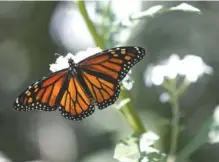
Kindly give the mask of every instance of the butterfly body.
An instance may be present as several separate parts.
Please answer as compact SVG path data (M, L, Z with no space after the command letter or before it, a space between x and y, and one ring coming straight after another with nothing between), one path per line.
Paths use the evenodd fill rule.
M145 50L140 47L119 47L104 51L90 57L76 64L72 58L68 60L69 67L54 73L37 81L27 88L15 101L14 108L21 111L36 110L52 111L59 109L62 115L68 119L75 120L81 120L94 112L95 104L100 109L105 108L114 103L119 98L120 87L119 83L125 76L133 65L142 59L145 54Z

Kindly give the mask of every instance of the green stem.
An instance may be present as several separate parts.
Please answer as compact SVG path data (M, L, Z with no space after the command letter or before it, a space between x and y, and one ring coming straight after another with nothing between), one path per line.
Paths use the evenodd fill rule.
M131 102L128 102L126 106L121 109L121 111L125 117L128 123L132 129L135 134L138 135L139 135L145 132L146 131L144 126L139 116L134 108L131 104ZM125 90L122 90L121 93L121 98L125 99L126 97L127 99L127 95L125 91Z
M146 131L138 115L135 110L134 110L132 106L127 105L127 106L121 109L121 111L125 117L128 123L132 129L135 135L140 135Z
M190 83L185 77L183 81L183 82L180 87L179 87L177 91L177 95L180 96L183 94L190 84Z
M86 9L85 4L83 0L79 0L78 3L79 8L80 12L84 19L91 34L97 46L101 48L101 49L105 49L105 46L103 40L101 40L101 38L98 34L95 27L90 19Z
M110 14L111 9L111 5L112 1L108 1L108 2L103 11L102 21L101 28L102 29L101 32L101 38L103 39L107 38L106 37L107 31L108 33L106 26L105 28L105 24L106 24Z
M146 131L136 111L130 103L129 103L125 106L127 107L122 108L121 111L124 115L128 123L132 129L135 134L140 134ZM105 49L105 47L104 42L98 34L94 26L87 13L85 5L83 0L79 0L78 3L79 8L80 12L84 19L93 38L97 46L101 48L101 49ZM122 90L121 93L121 98L123 99L128 98L127 93L126 95L125 90Z
M178 138L179 134L179 131L180 127L179 129L180 112L178 101L178 94L176 92L177 87L176 86L176 81L174 81L173 86L173 92L171 98L172 98L171 102L172 108L172 121L171 140L169 153L167 158L167 162L175 162L175 158L177 147Z

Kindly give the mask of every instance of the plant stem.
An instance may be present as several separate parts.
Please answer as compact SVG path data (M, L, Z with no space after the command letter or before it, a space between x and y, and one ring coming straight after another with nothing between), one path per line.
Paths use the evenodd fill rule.
M127 121L132 129L134 133L134 134L139 135L140 135L146 131L143 124L142 123L138 115L135 110L134 110L132 106L128 105L127 106L121 109L121 111L125 117Z
M183 94L190 84L190 83L185 77L183 81L183 82L180 87L179 87L177 91L177 95L180 96Z
M132 129L135 134L140 134L146 131L145 130L145 129L140 119L140 118L135 110L131 105L129 102L125 107L121 109L121 111L124 115L128 123ZM79 8L80 12L84 19L93 38L97 46L101 48L101 49L105 49L105 47L104 42L98 34L94 26L87 13L85 5L83 0L79 0L78 3ZM125 90L122 90L121 93L121 98L124 99L128 98L127 93L126 95Z
M180 127L179 129L180 112L178 101L178 96L176 89L177 89L176 86L176 81L173 81L173 87L171 104L172 106L172 116L171 139L170 148L169 153L167 158L167 162L175 162L175 157L176 159L175 154L176 154L178 138L179 134L179 131Z
M131 104L131 102L129 102L125 107L121 109L121 111L125 117L128 123L132 129L135 134L138 135L139 135L145 132L146 131L144 126L139 116L136 111ZM122 92L121 90L121 97L125 99L126 97L127 99L127 95L124 89Z
M110 15L111 9L111 5L112 1L108 1L106 6L104 7L102 19L101 30L102 28L101 33L101 38L104 39L106 38L107 31L108 33L106 26L105 28L105 24L106 24L108 19Z
M95 27L90 19L86 9L85 4L83 0L78 0L78 4L80 12L84 19L91 34L96 45L102 49L105 49L105 46L103 41L99 35L98 34Z

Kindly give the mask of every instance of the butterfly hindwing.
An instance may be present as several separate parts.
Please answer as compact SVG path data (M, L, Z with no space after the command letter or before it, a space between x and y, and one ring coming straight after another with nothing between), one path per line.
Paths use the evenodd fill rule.
M111 78L106 75L88 70L84 70L86 71L83 71L83 77L88 88L93 98L97 104L98 108L101 109L105 108L112 104L118 99L120 91L120 86L117 80L115 80Z
M67 75L67 69L60 71L52 74L42 79L35 82L30 86L22 93L20 95L15 101L14 104L14 108L17 110L23 111L27 111L35 109L37 110L52 111L57 109L56 102L58 96L62 88Z
M68 86L67 87L63 89L63 94L60 101L59 105L59 109L64 117L71 120L81 120L86 117L90 115L95 111L94 106L88 95L83 88L80 83L74 75L69 74L68 82Z

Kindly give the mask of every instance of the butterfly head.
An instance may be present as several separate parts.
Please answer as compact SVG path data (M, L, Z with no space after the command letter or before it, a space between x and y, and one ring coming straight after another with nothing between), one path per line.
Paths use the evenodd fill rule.
M77 65L71 57L70 59L68 59L69 66L72 67L76 67Z

